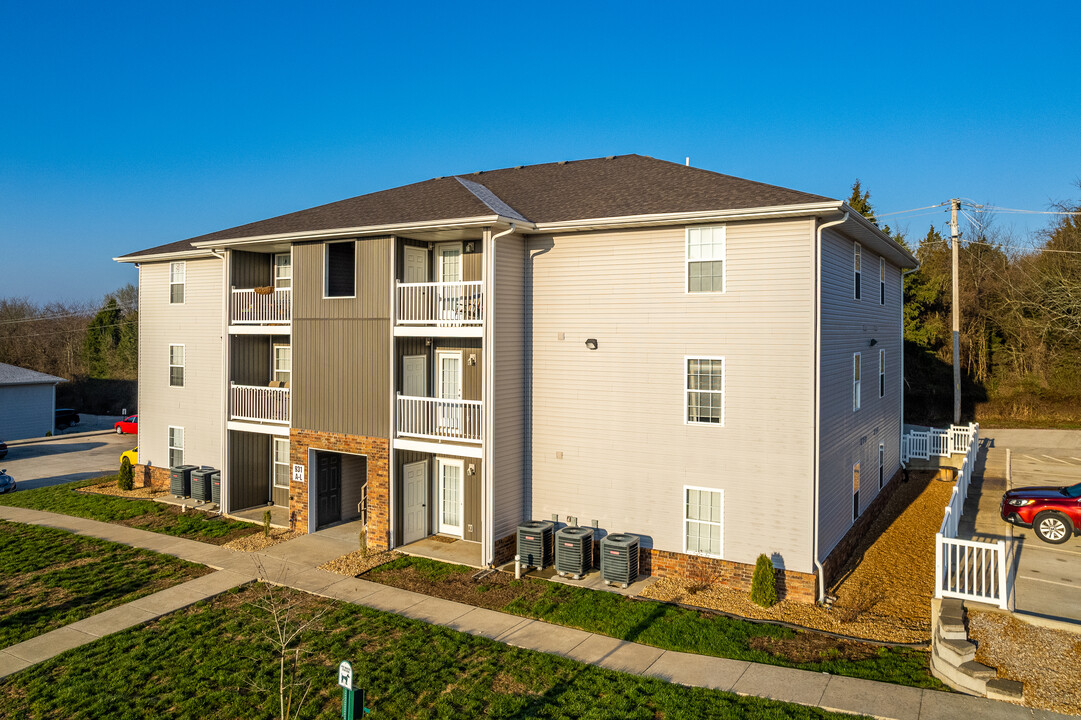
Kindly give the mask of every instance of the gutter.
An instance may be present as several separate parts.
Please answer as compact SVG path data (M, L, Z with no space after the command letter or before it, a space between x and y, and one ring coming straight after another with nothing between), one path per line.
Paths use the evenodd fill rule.
M821 448L820 444L821 424L821 310L822 236L825 229L844 224L851 217L851 212L846 210L844 215L841 219L819 225L816 232L815 255L815 309L814 313L815 339L814 362L814 450L812 480L813 502L812 531L812 554L814 566L817 570L816 599L818 603L823 603L825 596L824 567L819 558L819 516L820 504L819 489Z

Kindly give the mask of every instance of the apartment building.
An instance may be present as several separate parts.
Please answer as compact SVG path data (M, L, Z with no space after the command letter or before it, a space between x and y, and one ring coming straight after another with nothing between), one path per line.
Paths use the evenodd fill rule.
M223 469L223 510L228 513L271 504L287 509L292 525L308 532L363 517L370 547L401 547L433 535L472 545L478 567L512 559L515 529L525 519L549 519L641 536L643 569L654 574L703 575L746 586L757 555L771 555L792 598L813 599L892 488L899 469L902 414L902 273L916 264L910 253L840 201L631 154L448 176L386 190L125 255L140 270L140 468L152 483L165 483L172 464L205 464Z

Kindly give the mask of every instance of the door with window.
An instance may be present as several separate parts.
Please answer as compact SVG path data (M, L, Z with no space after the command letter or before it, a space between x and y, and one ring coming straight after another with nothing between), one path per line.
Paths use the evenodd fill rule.
M441 458L437 458L437 466L439 501L439 511L438 524L440 533L462 537L463 501L463 461Z
M272 500L275 506L289 507L290 474L289 439L276 437L272 441L272 475L271 484Z
M421 461L405 465L403 469L403 493L404 497L403 520L403 543L408 544L428 536L427 510L428 490L428 461Z
M440 402L437 409L437 422L438 434L454 437L460 434L462 423L462 406L460 402L462 395L462 359L460 351L438 351L437 356L437 392L436 397L445 402Z
M320 452L317 456L317 526L321 527L339 521L341 517L341 493L342 463L340 454Z
M464 302L463 289L460 284L462 280L462 245L458 243L449 243L436 246L436 270L437 280L442 283L439 287L439 297L440 319L451 320L461 319L464 312Z

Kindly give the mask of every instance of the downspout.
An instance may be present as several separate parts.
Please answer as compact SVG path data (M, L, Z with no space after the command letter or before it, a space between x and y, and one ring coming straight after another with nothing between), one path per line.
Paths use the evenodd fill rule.
M211 248L209 253L222 260L223 282L222 371L221 410L221 468L222 478L219 514L225 515L230 502L228 490L229 480L227 468L228 464L229 438L228 430L229 402L228 393L230 373L230 349L231 337L229 333L229 326L231 319L231 298L230 283L231 265L225 252Z
M483 475L485 479L483 502L484 531L482 533L482 565L490 566L494 559L494 543L493 480L494 474L492 445L494 430L494 370L495 366L494 341L495 257L495 240L516 232L516 224L512 222L507 230L490 236L488 247L489 256L484 259L487 272L485 280L491 295L484 300L485 306L483 355L486 368L484 380L484 404Z
M819 558L819 484L821 449L820 445L821 403L821 279L822 241L823 231L828 228L843 224L850 218L847 210L841 219L827 223L818 225L815 252L815 313L814 317L815 333L814 371L815 378L814 423L813 502L812 533L812 557L817 572L816 591L816 601L822 603L825 597L825 587L824 568Z

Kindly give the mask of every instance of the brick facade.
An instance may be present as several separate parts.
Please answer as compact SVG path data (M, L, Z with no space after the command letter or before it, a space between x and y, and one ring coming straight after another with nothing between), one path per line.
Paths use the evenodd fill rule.
M493 555L493 563L497 566L513 562L517 549L517 530L516 532L496 540Z
M315 481L312 475L313 468L308 466L308 449L336 452L365 456L367 471L367 541L369 549L384 550L390 547L390 498L389 439L304 430L292 428L290 432L290 463L305 466L305 483L290 482L290 511L291 523L298 532L307 532L309 484Z
M169 468L138 464L133 467L133 478L135 487L152 488L158 490L167 490L170 485L170 473Z
M899 486L899 481L903 474L901 469L890 479L872 502L862 513L822 563L824 569L825 587L829 588L831 583L841 576L841 571L851 558L853 553L873 522L882 511Z
M644 575L652 575L658 577L672 577L720 583L725 586L750 592L755 565L654 549L641 548L640 553L640 572ZM814 603L816 599L815 584L815 574L778 570L775 574L779 599L787 599L799 602Z

